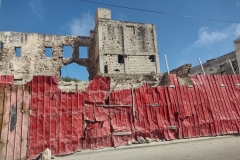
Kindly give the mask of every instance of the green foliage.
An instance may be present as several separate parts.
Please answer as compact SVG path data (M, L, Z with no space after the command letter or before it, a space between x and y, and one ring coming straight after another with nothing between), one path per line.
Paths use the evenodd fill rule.
M74 78L66 76L67 77L63 77L63 81L68 82L73 81L77 82L81 81L76 78Z

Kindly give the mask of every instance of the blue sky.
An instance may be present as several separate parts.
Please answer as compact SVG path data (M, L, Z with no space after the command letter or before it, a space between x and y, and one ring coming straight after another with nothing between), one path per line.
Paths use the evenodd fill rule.
M192 63L193 66L198 65L198 57L202 62L217 57L235 50L233 41L240 37L240 23L227 23L174 16L152 13L138 11L108 6L84 2L77 0L0 0L0 31L34 32L39 33L67 35L89 36L89 30L94 28L94 16L97 8L108 8L112 10L112 20L120 20L155 24L157 32L158 48L160 56L160 66L162 72L166 71L164 59L164 53L168 58L169 68L173 69L185 63ZM105 0L91 0L94 1L135 8L158 11L191 16L240 22L240 0L163 0L123 0L119 1ZM87 72L84 67L79 67L75 64L63 68L61 75L75 77L84 80L88 78Z

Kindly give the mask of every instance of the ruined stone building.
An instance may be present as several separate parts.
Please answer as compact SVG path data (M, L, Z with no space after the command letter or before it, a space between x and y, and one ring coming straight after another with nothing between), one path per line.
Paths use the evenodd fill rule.
M91 81L95 75L105 75L113 78L116 77L126 76L130 79L133 77L143 79L147 75L154 75L155 79L160 74L159 59L157 44L156 30L155 25L151 24L137 23L119 21L111 20L111 11L107 9L98 8L95 17L95 27L93 31L91 29L89 37L77 36L65 36L45 34L31 33L7 32L0 32L0 75L14 75L15 83L23 84L30 81L34 75L56 76L60 79L61 75L60 71L62 67L73 62L86 67L89 74L89 78ZM63 56L63 46L72 46L72 57L68 58ZM88 58L81 58L81 53L78 48L83 46L88 47ZM51 49L51 56L47 56L45 52L47 49ZM77 70L75 74L80 74Z
M230 60L234 70L235 74L239 74L240 56L240 39L238 39L234 41L235 49L236 50L232 52L216 58L209 60L205 63L203 63L203 66L205 74L226 75L233 74L233 71L230 64L229 60ZM203 74L202 71L201 66L199 65L194 67L193 67L190 72L191 75L196 75Z

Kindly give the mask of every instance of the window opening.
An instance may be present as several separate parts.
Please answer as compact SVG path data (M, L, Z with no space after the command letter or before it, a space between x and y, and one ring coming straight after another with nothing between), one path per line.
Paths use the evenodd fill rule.
M220 69L221 71L225 69L225 64L221 64L223 65L220 65Z
M2 50L3 46L2 42L0 42L0 50Z
M222 74L220 75L226 75L226 72L224 71L220 73Z
M79 46L79 58L88 58L88 47L86 46Z
M124 62L124 56L122 55L118 55L118 63L123 64Z
M62 67L60 71L61 76L63 79L64 80L65 78L65 81L79 81L83 80L84 81L88 81L89 74L86 67L78 65L77 63L72 63Z
M63 57L66 58L72 58L72 46L63 46Z
M16 57L21 57L21 47L15 47L15 53Z
M48 57L52 57L53 53L53 52L51 47L45 47L45 56Z
M234 68L237 67L238 67L238 63L236 59L235 61L232 61L232 64Z
M108 66L106 64L104 67L104 73L108 73Z
M235 67L234 70L235 74L239 74L239 71L238 67Z
M151 62L156 62L155 55L150 55L149 58Z

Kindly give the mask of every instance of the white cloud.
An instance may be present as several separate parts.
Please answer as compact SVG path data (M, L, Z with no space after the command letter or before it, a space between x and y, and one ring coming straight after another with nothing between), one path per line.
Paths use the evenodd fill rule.
M44 10L42 6L41 0L31 0L29 3L30 6L33 13L34 14L40 19L44 19Z
M71 36L72 35L83 36L89 36L90 32L90 30L94 28L94 16L88 12L86 13L82 13L81 17L79 18L74 18L69 22L67 26L70 31Z
M201 46L211 44L222 40L228 37L229 35L229 31L213 31L206 27L203 27L199 29L198 34L198 39L199 40L195 41L194 46Z
M240 36L240 24L233 24L229 26L228 27L221 30L212 30L207 27L203 27L199 29L198 34L198 39L191 45L184 49L183 53L185 54L190 52L193 48L202 47L208 47L212 44L219 42L221 42L225 40L234 40L238 37Z

